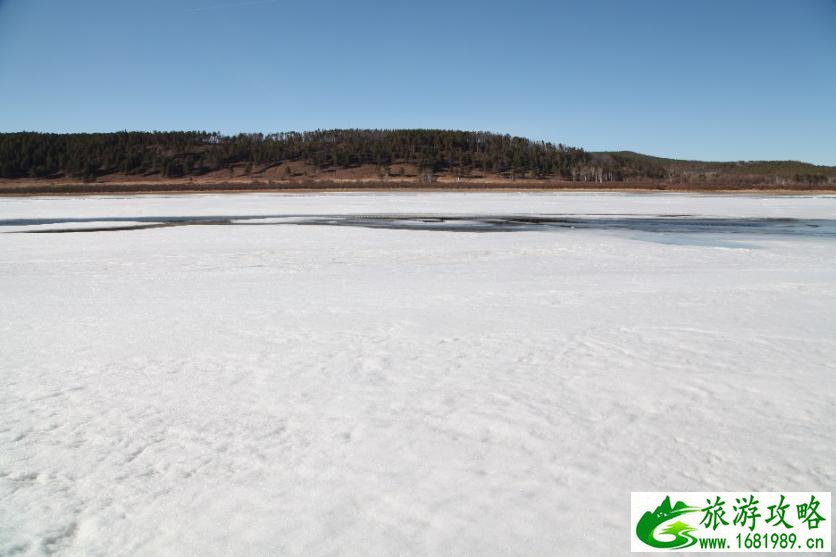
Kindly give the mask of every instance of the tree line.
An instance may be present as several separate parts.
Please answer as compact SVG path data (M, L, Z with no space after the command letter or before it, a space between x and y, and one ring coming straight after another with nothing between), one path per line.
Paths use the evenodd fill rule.
M415 166L422 177L431 179L434 173L448 173L463 177L486 174L515 178L570 180L578 182L620 182L641 181L706 184L756 184L833 186L836 182L836 167L817 166L793 161L768 161L708 162L667 159L623 151L590 153L579 148L493 133L422 129L380 130L337 129L300 132L225 135L215 132L196 131L57 134L30 132L0 133L0 178L74 178L92 182L102 175L115 174L138 177L159 176L166 178L196 177L221 170L243 169L246 174L291 162L301 162L314 167L315 172L369 165L376 165L380 176L404 176L403 165ZM290 177L290 165L284 165L285 176Z
M93 180L99 176L116 173L138 176L160 175L167 177L195 176L243 165L249 170L256 166L262 169L290 161L302 161L322 170L372 164L387 169L394 164L414 164L422 173L449 172L466 177L477 171L521 177L576 179L589 173L591 155L582 149L494 133L420 129L408 130L373 130L347 129L260 134L224 135L216 132L194 131L61 134L22 132L0 134L0 178L36 178L69 177Z

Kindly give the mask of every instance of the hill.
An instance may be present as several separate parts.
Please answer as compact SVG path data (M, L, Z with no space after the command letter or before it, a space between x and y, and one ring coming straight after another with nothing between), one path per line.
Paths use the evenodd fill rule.
M657 189L836 189L836 168L791 161L710 162L667 159L630 152L589 152L580 148L485 132L419 129L385 130L339 129L304 132L229 135L200 131L58 134L23 132L0 134L0 184L4 192L103 191L107 185L142 185L148 191L187 189L242 189L245 184L253 188L342 187L358 184L410 187L416 184L454 184L458 187L493 187L507 185L542 188L573 187L647 187Z
M680 160L656 157L628 151L592 153L592 165L601 168L608 178L614 180L653 179L676 183L689 182L712 182L764 184L772 183L777 185L808 184L812 186L836 184L836 167L822 166L796 161L751 161L715 162Z
M92 180L108 174L119 173L129 176L158 175L169 178L199 176L244 165L247 173L286 163L303 163L323 172L374 164L383 176L392 174L392 165L412 165L422 174L449 173L466 176L474 172L506 174L511 178L532 176L569 178L576 169L589 161L589 155L581 149L484 132L470 132L439 130L320 130L311 132L291 132L271 134L241 134L232 136L203 132L127 132L84 134L47 134L27 132L0 135L0 178L43 178L70 177Z

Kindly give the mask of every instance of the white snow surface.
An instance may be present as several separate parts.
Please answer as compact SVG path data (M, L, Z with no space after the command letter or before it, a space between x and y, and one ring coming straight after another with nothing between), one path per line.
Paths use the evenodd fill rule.
M836 239L745 235L688 245L627 231L565 230L485 233L290 225L230 226L203 225L126 231L6 235L0 227L0 555L621 555L629 552L629 491L832 490L836 476ZM711 216L836 218L836 197L423 193L419 194L233 195L0 199L0 219L146 217L152 216L398 213L534 214L549 213L641 214L680 213Z

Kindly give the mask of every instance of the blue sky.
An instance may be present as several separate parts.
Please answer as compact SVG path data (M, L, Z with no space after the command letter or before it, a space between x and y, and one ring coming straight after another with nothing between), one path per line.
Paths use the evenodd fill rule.
M499 2L486 1L94 0L0 0L0 131L94 131L172 129L205 129L225 132L299 130L336 127L430 127L496 131L575 145L590 149L625 149L678 158L722 160L793 159L836 165L836 0L567 0Z

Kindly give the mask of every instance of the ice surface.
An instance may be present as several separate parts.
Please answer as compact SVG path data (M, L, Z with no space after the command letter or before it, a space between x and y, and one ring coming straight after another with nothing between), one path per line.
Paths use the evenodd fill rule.
M836 458L836 238L772 235L680 235L648 232L577 230L481 233L318 226L196 226L62 234L4 234L44 224L0 226L0 554L75 554L620 555L629 552L629 492L633 490L833 490ZM835 219L835 197L495 194L227 195L0 199L0 220L121 219L135 223L154 216L361 214L365 213L687 215L718 217Z

